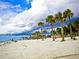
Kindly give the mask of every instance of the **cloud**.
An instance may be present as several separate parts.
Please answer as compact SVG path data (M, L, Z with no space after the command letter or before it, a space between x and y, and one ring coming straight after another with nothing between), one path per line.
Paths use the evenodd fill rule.
M0 18L4 19L1 21L4 21L4 24L8 19L8 21L12 18L18 14L18 12L19 12L23 11L20 5L15 5L15 6L7 2L4 2L0 1ZM16 11L15 12L15 10L16 10Z
M27 4L30 4L32 0L25 0Z
M8 2L4 2L0 1L0 11L2 12L7 10L11 10L15 12L19 12L23 11L22 6L21 8L20 4L16 5L14 5Z
M78 10L79 6L78 3L79 5L79 1L77 0L34 0L31 2L31 6L33 6L28 10L26 10L20 13L13 18L10 18L12 19L8 21L8 24L5 24L5 25L1 27L1 24L0 27L3 29L0 29L0 34L1 32L4 33L15 33L25 31L29 31L36 27L37 27L37 23L40 21L43 21L47 15L53 14L51 15L53 15L58 12L60 11L64 11L66 9L71 9L75 16L77 16L79 12L79 8Z
M0 2L0 10L3 9L10 8L8 7L13 6L9 3L5 2L5 3L1 1Z

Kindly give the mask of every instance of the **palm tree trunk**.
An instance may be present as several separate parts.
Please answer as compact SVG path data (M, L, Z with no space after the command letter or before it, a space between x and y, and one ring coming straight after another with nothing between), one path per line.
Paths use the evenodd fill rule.
M70 34L71 40L73 38L72 33L72 28L70 24Z
M53 35L53 41L55 41L53 30L53 25L51 23L51 30L52 28L51 34L51 38Z
M42 33L42 27L41 30L42 42L44 39Z
M36 37L38 37L38 32L37 35ZM38 38L37 39L38 41Z
M61 22L61 27L62 25L61 31L62 41L66 41L64 39L64 32L63 28L64 24L63 26L63 19Z
M70 34L71 40L73 38L72 31L72 24L70 19L69 17L70 27Z

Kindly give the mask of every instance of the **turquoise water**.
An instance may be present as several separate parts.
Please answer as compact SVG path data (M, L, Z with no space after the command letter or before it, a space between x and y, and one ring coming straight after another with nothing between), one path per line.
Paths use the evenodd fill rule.
M7 36L1 35L0 38L0 42L6 41L10 41L11 39L18 40L22 40L24 36L25 37L28 37L26 35L14 36Z

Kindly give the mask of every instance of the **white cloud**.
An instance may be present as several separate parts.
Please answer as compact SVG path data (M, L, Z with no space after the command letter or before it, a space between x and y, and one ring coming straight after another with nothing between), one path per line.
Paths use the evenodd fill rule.
M9 6L13 6L12 5L6 2L7 3L3 4L5 3L0 1L0 9L5 9L11 7Z
M28 4L31 3L31 0L26 0L27 5Z
M23 10L20 5L21 4L15 5L13 5L7 2L4 2L0 1L0 10L7 10L12 9L16 9L17 12L22 11L23 11Z
M15 5L15 6L7 2L4 2L0 1L0 17L2 20L1 24L5 24L12 20L12 18L13 18L19 13L16 13L22 11L22 9L20 5ZM13 10L16 9L16 12Z
M77 0L34 0L31 2L32 8L28 9L30 10L25 10L25 11L15 16L15 17L8 21L8 24L5 24L5 25L1 27L1 24L0 27L3 29L0 29L0 33L9 33L7 32L11 33L20 32L27 30L25 31L28 31L32 29L37 26L37 23L43 19L45 19L43 18L50 14L54 14L59 11L64 11L64 10L69 8L70 9L73 11L75 16L79 13L79 9L77 8L79 8L78 3L79 5L79 1Z

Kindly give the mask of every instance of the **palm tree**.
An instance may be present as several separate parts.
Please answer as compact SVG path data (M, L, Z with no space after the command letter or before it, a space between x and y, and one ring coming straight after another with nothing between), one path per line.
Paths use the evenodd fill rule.
M39 22L38 25L40 28L41 26L41 30L42 40L45 40L43 39L42 30L42 26L45 24L43 22Z
M48 32L46 30L42 30L43 35L46 40L46 35L44 35Z
M67 36L69 34L69 30L67 26L65 26L63 27L64 31L64 35Z
M50 23L51 27L51 31L52 29L51 34L51 38L53 34L53 41L55 41L55 40L53 32L53 25L55 22L55 18L51 15L50 15L45 19L46 21L46 22Z
M56 20L61 22L61 28L62 26L61 31L62 41L66 41L64 39L64 31L63 26L64 28L64 21L66 16L64 11L63 13L59 12L59 13L55 15Z
M79 30L79 20L75 20L73 23L74 28L77 30Z
M38 40L40 38L39 35L40 37L40 32L38 31L34 31L36 32L32 33L32 37L36 37L34 38Z
M61 28L57 28L57 34L60 35L61 35Z
M79 20L77 20L73 22L73 26L77 32L78 37L79 35Z
M72 24L71 19L73 16L73 14L71 10L69 9L68 9L64 12L66 12L66 16L69 20L70 26L70 34L71 40L73 38L72 31Z

